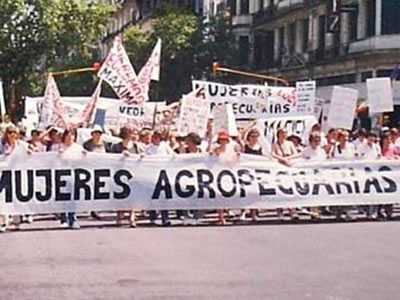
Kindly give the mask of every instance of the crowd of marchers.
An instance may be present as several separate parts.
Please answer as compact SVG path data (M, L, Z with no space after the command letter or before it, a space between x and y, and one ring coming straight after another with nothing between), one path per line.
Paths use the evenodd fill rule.
M400 136L397 128L383 128L377 133L360 129L354 132L341 129L330 129L325 135L319 123L314 125L307 139L294 135L288 136L287 130L283 128L278 129L273 143L270 147L266 147L260 131L251 123L245 128L238 128L236 136L232 136L225 130L220 130L213 135L212 124L209 124L206 136L202 138L196 133L192 132L185 136L178 136L175 130L153 130L149 128L136 129L131 127L121 127L117 133L113 129L106 133L100 125L94 125L90 132L90 138L81 144L76 143L77 133L72 129L60 129L50 125L44 130L34 129L29 132L5 118L0 125L1 136L0 155L9 155L19 149L33 155L37 152L57 152L61 154L67 150L77 151L84 154L88 152L107 153L120 153L127 156L134 154L146 155L177 155L185 153L210 153L210 155L239 155L243 153L254 155L261 155L290 167L298 159L319 161L330 159L397 159L400 154ZM183 225L194 225L211 222L205 216L211 213L217 216L216 224L223 225L233 220L239 222L257 222L262 214L258 209L243 210L235 214L230 210L204 211L197 210L172 212L170 211L117 211L115 217L116 226L121 226L127 218L131 227L137 227L137 217L146 219L154 225L161 216L161 226L171 226L171 215L181 221ZM279 220L297 220L304 215L316 221L324 215L334 216L339 220L353 220L360 215L370 220L393 218L393 205L366 205L361 207L344 206L277 209L276 213ZM18 229L21 223L32 223L36 216L12 216L0 215L0 233L10 229ZM76 212L55 214L62 227L80 229ZM92 219L102 219L102 212L88 212ZM106 137L111 135L119 138L112 142Z

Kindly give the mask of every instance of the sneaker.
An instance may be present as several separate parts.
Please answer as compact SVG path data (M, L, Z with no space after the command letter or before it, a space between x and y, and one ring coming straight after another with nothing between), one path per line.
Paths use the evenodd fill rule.
M130 227L132 228L136 228L137 226L136 222L135 221L131 221L130 223Z
M246 219L246 213L244 212L242 212L239 217L239 221L245 221Z
M348 221L354 221L355 219L350 213L346 213L346 215L345 220Z
M34 219L33 221L33 216L32 215L28 215L26 218L26 222L29 224L33 223Z
M0 233L6 232L7 230L7 229L6 225L1 225L0 228Z
M67 222L62 222L64 223L61 223L60 227L61 225L61 228L69 228L69 226Z
M80 225L76 222L74 222L70 227L70 228L75 229L80 229Z

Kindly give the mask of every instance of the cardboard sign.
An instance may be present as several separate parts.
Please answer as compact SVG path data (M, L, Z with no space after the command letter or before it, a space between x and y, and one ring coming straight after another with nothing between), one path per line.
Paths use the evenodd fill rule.
M367 79L368 104L370 113L393 112L393 96L391 82L390 78L373 78L371 79Z
M328 127L333 128L340 128L352 130L353 121L354 121L356 105L358 97L358 91L354 89L339 87L341 86L335 86L333 90L331 103L330 104L328 118Z

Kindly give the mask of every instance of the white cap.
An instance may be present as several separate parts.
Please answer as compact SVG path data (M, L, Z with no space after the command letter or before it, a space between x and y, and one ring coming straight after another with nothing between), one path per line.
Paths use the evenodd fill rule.
M100 125L96 124L95 124L91 131L91 133L98 132L99 132L103 133L103 129Z

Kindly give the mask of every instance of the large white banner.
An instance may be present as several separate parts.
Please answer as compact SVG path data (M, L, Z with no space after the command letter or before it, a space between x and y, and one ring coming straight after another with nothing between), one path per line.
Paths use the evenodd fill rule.
M212 82L202 81L193 81L192 86L193 90L200 88L198 95L212 101L212 110L217 105L225 103L231 103L235 114L236 119L250 119L291 116L296 115L313 115L314 111L314 101L311 97L307 97L306 93L302 94L301 105L299 105L296 88L292 87L279 87L255 85L229 85ZM312 93L308 93L310 96Z
M343 205L382 204L399 203L400 162L395 160L355 161L297 162L294 167L289 168L265 158L257 156L245 155L230 157L217 157L206 154L184 154L173 157L125 157L124 155L91 153L79 155L66 152L62 154L52 153L25 154L13 155L0 159L1 174L0 181L0 214L27 214L84 211L132 209L169 209L262 208L267 209L292 207Z

